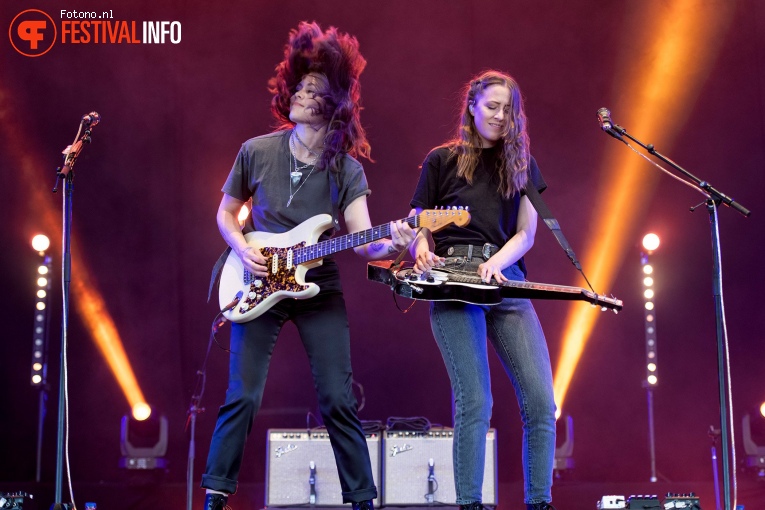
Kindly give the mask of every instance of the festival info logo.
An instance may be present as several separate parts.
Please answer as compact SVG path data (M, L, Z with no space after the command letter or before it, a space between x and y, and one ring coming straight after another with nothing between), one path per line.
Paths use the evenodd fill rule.
M28 9L18 14L11 23L9 30L9 36L14 49L21 54L28 57L38 57L48 52L56 42L57 32L56 26L52 18L44 12L36 9Z
M44 12L36 9L28 9L18 14L11 23L9 33L11 43L18 53L28 57L38 57L48 52L56 42L60 32L60 45L117 44L181 44L181 21L155 21L115 20L113 10L99 11L80 11L60 10L60 31L52 18Z

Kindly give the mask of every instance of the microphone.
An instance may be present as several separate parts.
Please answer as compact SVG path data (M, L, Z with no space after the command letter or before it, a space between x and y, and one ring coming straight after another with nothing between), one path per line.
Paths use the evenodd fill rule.
M428 465L429 473L427 478L428 484L428 491L425 497L427 503L434 503L434 497L436 480L434 472L434 459L430 457L428 461Z
M602 130L607 131L612 129L613 125L610 116L610 112L607 108L603 107L597 110L597 117Z
M86 125L91 127L91 128L95 126L99 123L101 119L100 115L97 112L93 111L87 114L82 117L82 122Z
M309 504L313 505L316 504L316 497L317 499L316 490L316 467L314 461L310 461L309 464L310 475L309 476L309 485L310 489Z
M618 126L614 127L615 126L610 116L610 112L607 108L603 107L597 110L597 118L599 123L602 130L611 136L621 141L625 141L622 138L622 133L625 132L623 129Z

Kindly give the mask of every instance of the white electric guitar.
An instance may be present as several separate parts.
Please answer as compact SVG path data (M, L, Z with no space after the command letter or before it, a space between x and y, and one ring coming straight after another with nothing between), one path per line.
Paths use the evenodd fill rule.
M310 218L288 232L277 234L256 231L244 235L247 243L260 251L267 260L268 277L257 277L245 270L239 257L232 251L228 256L221 272L219 288L219 303L225 318L233 322L242 323L254 319L285 298L305 299L315 296L320 290L318 284L305 282L305 274L311 268L321 265L323 258L340 251L372 242L390 236L390 224L381 225L370 229L317 242L321 234L333 225L332 217L327 214L321 214ZM470 221L469 211L461 209L423 210L420 214L402 219L413 228L425 227L433 232L452 224L465 227Z

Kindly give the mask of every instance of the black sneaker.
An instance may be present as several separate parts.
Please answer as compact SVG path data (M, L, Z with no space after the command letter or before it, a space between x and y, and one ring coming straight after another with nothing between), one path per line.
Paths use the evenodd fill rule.
M460 510L484 510L484 507L481 502L473 502L473 503L462 505L460 505Z
M205 499L204 510L230 510L230 508L227 504L228 497L226 495L214 493L207 493Z
M554 506L547 502L542 502L544 503L531 504L527 504L527 510L556 510Z
M352 505L352 510L374 510L373 500L364 500L366 501L357 502L353 502Z

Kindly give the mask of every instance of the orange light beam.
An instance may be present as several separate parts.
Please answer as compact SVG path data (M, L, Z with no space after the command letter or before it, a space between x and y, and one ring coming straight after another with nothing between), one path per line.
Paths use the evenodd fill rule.
M702 84L709 72L736 7L734 2L711 2L703 0L654 0L642 3L636 8L633 27L624 31L621 79L614 84L618 103L613 120L629 128L629 132L638 137L647 136L667 146L671 145L697 98ZM620 144L613 143L603 157L601 189L594 210L597 240L581 259L587 263L591 281L596 289L608 289L612 287L629 247L636 235L636 228L660 175L646 166L645 161ZM554 391L557 404L562 407L574 373L599 315L590 309L571 304L564 332L561 354L554 377Z
M70 285L74 308L82 319L92 338L107 362L131 407L146 402L126 354L118 331L101 295L91 277L85 261L79 254L83 252L78 246L76 236L72 235L72 274L75 276ZM39 218L40 223L35 225L35 229L44 229L51 238L52 246L49 250L61 249L61 239L52 234L61 232L61 210L55 207L57 200L52 199L49 185L53 184L54 173L43 175L40 169L51 168L50 164L43 163L34 155L38 152L29 147L25 131L18 129L15 119L24 118L14 111L13 104L8 90L0 80L0 131L5 141L5 149L10 161L14 161L21 172L21 184L27 188L22 193L30 198L27 211L23 212L24 216ZM62 187L57 198L61 198L64 191Z

